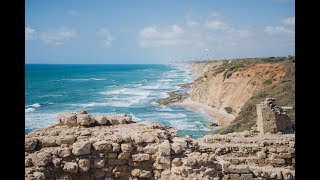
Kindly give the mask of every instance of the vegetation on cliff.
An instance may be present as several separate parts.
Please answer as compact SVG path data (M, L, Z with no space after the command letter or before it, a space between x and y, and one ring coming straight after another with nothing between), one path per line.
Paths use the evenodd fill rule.
M287 114L291 117L295 124L295 62L295 57L289 56L288 57L272 58L274 57L268 58L258 59L249 63L251 64L260 62L265 63L263 62L270 63L283 63L285 67L286 74L280 82L274 83L273 84L271 80L267 80L263 82L264 87L256 93L247 101L245 103L242 107L240 112L235 119L229 126L222 128L214 133L224 134L232 132L238 132L246 130L250 130L253 125L255 125L257 116L256 111L256 104L262 101L267 97L271 97L275 98L280 106L293 107L292 109L287 110Z

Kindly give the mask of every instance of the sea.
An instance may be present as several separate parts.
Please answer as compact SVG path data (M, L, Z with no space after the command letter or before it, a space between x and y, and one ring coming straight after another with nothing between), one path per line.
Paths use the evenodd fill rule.
M195 78L189 68L180 64L125 64L93 65L83 64L79 65L63 64L25 64L25 134L41 128L45 128L57 123L57 114L65 112L73 112L86 111L90 114L95 115L129 114L133 116L133 121L139 122L143 121L158 122L164 125L176 128L179 134L183 136L189 135L193 139L200 138L217 127L210 127L210 123L217 120L210 117L202 111L171 105L165 106L161 106L155 101L161 98L168 97L168 92L180 89L179 84L191 82Z

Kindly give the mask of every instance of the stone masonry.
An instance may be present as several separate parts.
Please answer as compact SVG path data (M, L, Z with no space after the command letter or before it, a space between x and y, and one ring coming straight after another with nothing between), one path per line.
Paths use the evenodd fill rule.
M58 116L59 124L33 132L25 136L25 179L32 180L48 179L71 180L138 180L143 179L158 180L193 180L197 179L212 180L260 180L264 179L281 180L295 180L295 134L260 134L250 131L231 133L225 135L215 134L209 134L197 140L193 140L188 137L182 137L178 135L176 130L158 123L144 122L134 123L130 115L99 116L95 117L85 113L65 113Z
M257 130L261 133L275 133L279 132L288 133L292 132L292 124L291 119L285 112L282 108L276 105L276 103L275 99L271 98L266 98L265 101L261 102L262 103L257 104Z

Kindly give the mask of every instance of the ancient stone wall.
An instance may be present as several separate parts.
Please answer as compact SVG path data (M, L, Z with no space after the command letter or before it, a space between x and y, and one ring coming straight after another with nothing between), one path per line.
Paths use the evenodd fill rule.
M275 100L272 98L266 98L266 100L258 104L257 105L257 130L261 133L275 133L280 132L289 133L293 131L292 128L292 124L291 120L289 116L285 114L285 112L281 107L277 106Z
M257 134L249 131L224 135L208 135L197 140L193 140L187 137L180 137L175 129L156 123L147 122L133 123L130 116L105 116L93 117L85 113L81 115L69 113L60 115L58 119L61 124L34 132L26 136L25 145L25 179L73 179L77 180L92 179L173 179L213 179L217 180L234 179L248 180L253 179L294 179L295 173L294 167L295 161L294 134ZM74 125L65 125L70 123Z

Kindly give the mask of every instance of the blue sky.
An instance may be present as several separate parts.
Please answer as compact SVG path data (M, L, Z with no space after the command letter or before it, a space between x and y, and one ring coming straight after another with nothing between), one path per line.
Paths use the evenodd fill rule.
M112 1L90 0L26 0L25 32L26 40L26 63L64 63L71 64L84 63L115 64L164 63L180 60L195 60L252 57L286 56L295 54L295 7L294 0L178 0L117 0Z

